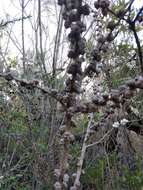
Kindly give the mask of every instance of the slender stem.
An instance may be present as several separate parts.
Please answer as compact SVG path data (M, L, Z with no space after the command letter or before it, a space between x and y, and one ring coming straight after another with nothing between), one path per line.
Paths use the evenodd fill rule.
M46 72L45 61L43 49L42 42L43 42L42 33L42 29L41 14L41 0L38 0L38 20L39 24L38 22L39 26L39 31L40 45L40 54L41 64L43 67L45 73L48 73Z
M22 47L23 61L23 66L24 74L26 70L25 65L25 39L24 32L25 34L24 27L24 8L25 8L24 4L24 0L22 0Z
M137 33L136 30L134 22L133 24L130 24L131 28L131 29L133 32L135 40L137 45L138 51L139 60L140 62L141 72L143 75L143 58L142 51L139 38Z
M52 65L52 72L53 80L55 78L56 74L56 68L58 56L59 50L60 41L61 37L63 22L63 18L61 16L63 9L62 7L59 14L58 25L56 35L55 43L54 48L53 62Z

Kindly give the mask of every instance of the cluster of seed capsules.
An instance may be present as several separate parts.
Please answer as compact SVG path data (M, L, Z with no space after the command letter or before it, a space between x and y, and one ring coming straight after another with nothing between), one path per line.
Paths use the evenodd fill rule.
M97 35L97 41L96 45L93 49L90 54L90 62L86 69L85 68L84 75L87 76L92 77L94 73L95 74L98 76L102 69L102 63L101 65L102 59L102 54L107 52L109 47L109 44L114 40L115 36L113 36L113 31L116 27L116 23L115 23L112 21L108 23L107 28L108 30L109 28L109 33L105 36L106 35L102 35L102 26L99 27L98 30L99 31ZM108 0L97 0L99 1L95 1L94 5L97 10L98 11L99 11L99 15L100 15L100 10L102 14L101 15L103 15L103 17L107 16L109 5L110 7L110 1ZM101 20L103 19L101 18L100 18ZM96 13L98 14L98 12Z
M69 77L66 82L66 92L73 93L80 93L80 84L82 72L81 65L83 61L84 61L83 56L85 52L86 40L82 37L82 33L86 31L86 26L82 21L82 16L91 14L90 13L90 10L88 4L82 4L82 0L58 0L58 3L59 5L64 7L63 14L62 14L64 21L65 19L64 25L66 29L70 28L70 32L68 35L68 39L70 43L70 48L68 54L68 58L72 59L71 60L71 63L69 64L67 69L67 73L71 75L73 77Z
M95 1L94 5L96 9L97 9L101 8L102 14L105 16L107 16L108 12L108 8L110 4L110 1L108 0L99 0Z

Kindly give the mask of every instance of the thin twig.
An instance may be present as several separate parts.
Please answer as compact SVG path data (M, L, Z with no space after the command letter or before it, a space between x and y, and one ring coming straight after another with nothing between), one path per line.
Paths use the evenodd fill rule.
M108 136L113 130L113 128L107 132L100 140L86 146L86 148L88 148L96 145L102 143L100 142L104 142L103 141L107 136L108 138Z
M11 24L22 20L25 19L27 19L33 17L29 15L29 16L21 18L17 18L9 21L3 22L0 23L0 27L5 27L9 24Z

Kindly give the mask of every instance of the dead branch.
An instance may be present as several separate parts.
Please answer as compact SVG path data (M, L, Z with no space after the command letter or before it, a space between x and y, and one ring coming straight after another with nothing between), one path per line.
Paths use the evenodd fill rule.
M81 153L81 157L80 155L79 160L77 164L77 168L76 177L74 182L74 186L72 188L71 186L71 190L73 188L75 188L75 190L79 188L80 186L80 177L82 173L83 161L84 161L87 145L87 140L88 140L91 129L90 129L92 125L93 118L93 114L90 114L89 117L90 117L89 120L85 136L83 143Z

